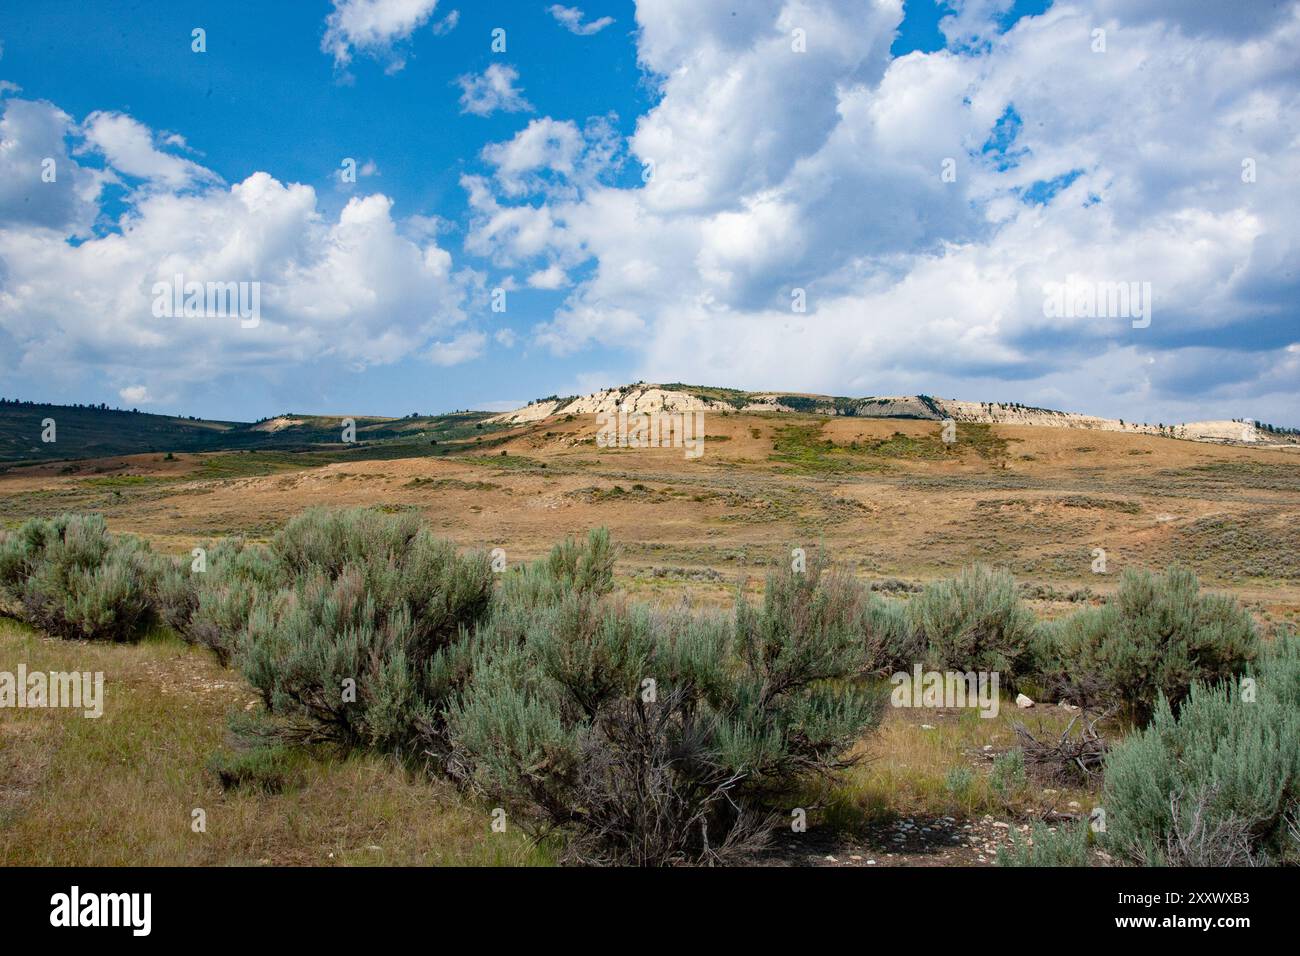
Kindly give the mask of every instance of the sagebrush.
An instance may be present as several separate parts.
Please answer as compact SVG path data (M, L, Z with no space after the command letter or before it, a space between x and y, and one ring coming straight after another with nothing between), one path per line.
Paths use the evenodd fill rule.
M1115 598L1102 607L1085 609L1052 625L1041 645L1044 679L1060 694L1085 707L1109 707L1122 711L1135 722L1143 725L1151 718L1162 695L1176 711L1195 682L1212 683L1239 675L1258 652L1259 639L1251 616L1230 596L1201 592L1198 580L1190 570L1175 566L1162 575L1130 570L1123 575Z
M1159 697L1150 726L1116 746L1106 759L1104 793L1108 843L1129 860L1150 865L1238 865L1295 859L1297 849L1290 837L1291 822L1300 816L1300 638L1283 635L1263 652L1249 681L1231 680L1211 685L1194 682L1177 714L1166 697Z
M138 639L157 619L152 596L156 562L147 545L134 537L110 535L102 515L68 515L47 519L30 519L13 532L0 532L0 592L19 616L56 636L89 640L129 641Z

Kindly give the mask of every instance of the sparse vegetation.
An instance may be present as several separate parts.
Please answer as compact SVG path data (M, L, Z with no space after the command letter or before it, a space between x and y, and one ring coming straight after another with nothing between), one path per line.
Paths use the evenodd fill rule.
M997 865L1016 867L1082 867L1090 865L1090 829L1088 820L1082 819L1054 828L1038 822L1034 822L1028 839L1013 833L1011 846L998 849Z
M937 421L873 422L879 408L833 407L824 422L773 411L733 412L713 426L748 456L773 439L773 459L647 456L634 449L592 450L588 415L499 429L471 415L440 429L416 419L360 421L358 446L337 447L337 421L271 422L278 445L188 454L170 440L147 457L13 467L0 488L0 524L16 536L24 518L93 510L144 541L105 533L110 550L139 553L144 612L124 644L41 641L16 623L0 624L0 654L110 667L111 701L147 701L151 716L70 724L78 758L101 770L114 819L70 798L51 776L21 768L65 754L6 733L0 746L0 835L6 860L37 860L41 820L67 834L79 860L140 862L141 832L158 846L152 862L308 862L467 861L701 862L745 859L771 825L806 806L819 845L839 842L974 863L1000 856L1033 865L1111 862L1206 864L1300 860L1295 805L1259 825L1230 786L1196 787L1217 759L1250 765L1233 779L1281 773L1236 740L1272 731L1200 720L1168 738L1178 788L1161 809L1132 790L1149 854L1087 832L1085 811L1126 798L1101 794L1105 753L1139 741L1166 697L1173 724L1182 726L1200 683L1223 691L1268 666L1243 650L1300 621L1291 583L1295 479L1286 451L1163 442L1150 437L1019 430L959 425L956 447L943 446ZM806 685L806 693L884 695L883 677L915 667L1000 670L1003 712L987 721L964 709L890 709L801 762L813 706L794 696L765 711L737 696L759 685L742 648L773 682L785 646L837 646L852 634L851 664ZM498 544L510 551L508 571L486 577L486 604L427 641L411 604L439 584L398 585L418 547L380 532L384 523L423 526L459 562ZM1143 601L1126 622L1127 579L1088 573L1093 545L1105 546L1117 570L1184 559L1214 591L1241 583L1241 606L1196 589ZM152 802L171 804L200 791L261 836L210 841L198 855L149 822ZM753 573L791 544L848 557L853 571L817 566L815 585L794 575L767 591ZM356 527L293 539L283 522L311 501L365 504ZM1065 755L1100 711L1055 706L1057 700L1128 711L1101 717L1086 771L1054 774L1036 747ZM569 540L547 556L556 527L574 531L607 521L626 548L616 571L608 537ZM503 733L451 722L471 702L503 720ZM456 822L452 831L397 823L385 806ZM795 757L781 757L754 728L785 727ZM508 808L508 835L481 839L494 806ZM151 727L170 736L146 758L132 740ZM422 666L396 665L410 642L435 649ZM358 681L344 718L315 702L342 708L346 672ZM1107 634L1145 655L1146 665L1106 647ZM961 844L917 847L925 827ZM223 731L228 710L251 718L234 737ZM9 588L2 609L36 622ZM778 832L767 861L801 844ZM1217 734L1184 773L1182 752ZM124 682L112 656L147 668ZM85 825L105 834L103 846L75 839ZM1014 708L1006 691L1034 697L1034 709ZM645 677L656 679L655 701L640 700ZM1087 651L1060 640L1075 627ZM1008 457L999 431L1022 443ZM297 442L319 426L322 445ZM786 766L759 768L759 752ZM123 759L149 773L122 775ZM326 826L319 841L300 826ZM1041 817L1057 830L1028 828Z

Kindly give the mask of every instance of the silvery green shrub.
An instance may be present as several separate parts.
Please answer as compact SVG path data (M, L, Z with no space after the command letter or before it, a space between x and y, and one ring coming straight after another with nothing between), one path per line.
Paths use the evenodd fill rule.
M155 563L147 545L135 537L110 535L102 515L67 515L49 519L30 519L13 532L0 535L0 591L22 618L58 637L92 640L129 641L138 639L156 620L151 596Z
M510 806L526 828L564 834L567 857L584 863L657 865L733 860L761 844L778 819L772 798L787 793L801 778L843 767L845 751L880 719L882 698L856 685L863 658L861 634L851 626L858 606L816 567L806 575L786 571L770 575L762 606L740 602L733 620L720 615L653 611L601 594L599 588L521 587L524 596L550 595L519 615L505 601L481 630L472 675L447 717L455 764L465 781L489 798ZM519 577L554 573L543 561Z
M1155 711L1160 695L1176 711L1196 681L1211 683L1239 675L1256 655L1260 640L1250 615L1230 596L1201 592L1198 580L1190 570L1175 566L1162 575L1130 570L1123 573L1116 596L1103 607L1086 609L1049 626L1041 663L1046 682L1077 704L1117 707L1139 724L1145 724Z
M390 751L412 752L429 727L440 723L442 678L435 660L445 648L461 640L489 610L493 577L486 553L462 555L448 542L437 540L416 518L363 509L332 511L313 509L292 520L270 543L269 552L286 586L255 590L245 625L238 636L237 661L272 715L282 718L301 736Z
M1109 845L1130 861L1142 864L1236 865L1294 860L1298 850L1288 832L1300 814L1300 637L1281 636L1263 650L1248 684L1235 679L1211 685L1194 681L1177 713L1161 694L1148 727L1117 745L1106 758L1103 796Z
M908 611L914 633L924 647L929 668L939 670L998 672L1004 684L1011 686L1029 670L1037 626L1034 616L1021 602L1016 584L1009 572L977 564L962 570L956 577L931 583L911 601Z
M273 593L289 583L282 564L268 547L251 543L239 537L227 537L205 547L204 571L194 571L190 558L164 559L156 576L154 597L162 620L188 642L211 649L222 664L229 664L255 601L261 593Z

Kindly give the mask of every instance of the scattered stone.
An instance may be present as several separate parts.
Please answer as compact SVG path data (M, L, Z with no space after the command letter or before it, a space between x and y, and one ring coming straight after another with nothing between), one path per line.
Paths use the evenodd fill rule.
M1019 693L1016 698L1016 704L1018 708L1023 709L1034 707L1034 701L1023 693Z

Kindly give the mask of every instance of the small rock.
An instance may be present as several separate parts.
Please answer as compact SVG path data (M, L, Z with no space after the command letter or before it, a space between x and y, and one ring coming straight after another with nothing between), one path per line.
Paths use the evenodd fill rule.
M934 726L927 724L922 724L920 729L929 730L934 730L935 728Z
M1019 693L1016 698L1016 704L1018 708L1023 709L1034 707L1034 701L1023 693Z
M1080 809L1080 804L1076 801L1071 801L1068 803L1068 807L1073 810L1077 810Z
M867 862L868 865L876 865L876 860L872 859L868 859Z
M1001 829L1008 829L1010 828L1008 823L1000 821L994 821L992 825L993 827Z

